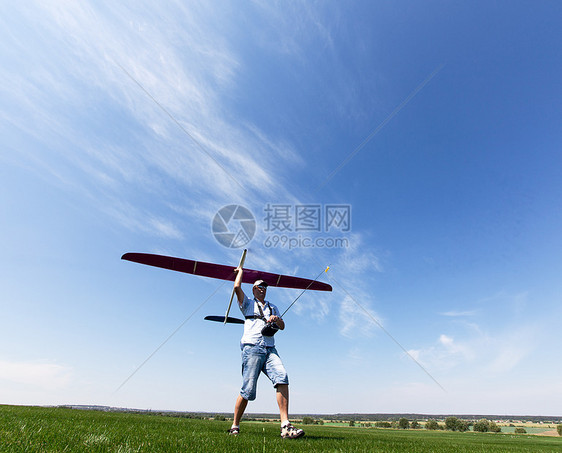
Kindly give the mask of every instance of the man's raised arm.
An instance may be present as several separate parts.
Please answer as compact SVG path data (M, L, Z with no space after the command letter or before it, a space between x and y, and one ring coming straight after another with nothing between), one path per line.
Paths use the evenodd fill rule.
M245 295L241 287L243 273L243 269L241 268L237 268L233 271L237 272L237 273L234 284L234 288L238 301L239 306L241 307L245 297Z

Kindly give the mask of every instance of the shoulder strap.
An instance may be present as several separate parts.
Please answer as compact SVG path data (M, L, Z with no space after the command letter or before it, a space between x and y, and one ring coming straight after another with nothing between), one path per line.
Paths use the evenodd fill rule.
M254 299L254 300L258 307L258 309L260 313L260 318L266 321L266 319L264 315L264 313L258 300L256 299ZM271 307L269 307L271 313Z

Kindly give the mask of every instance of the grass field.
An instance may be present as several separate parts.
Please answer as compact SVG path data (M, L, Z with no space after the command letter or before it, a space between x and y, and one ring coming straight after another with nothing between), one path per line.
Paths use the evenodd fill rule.
M269 422L243 422L240 437L230 437L225 433L231 424L227 421L200 420L147 414L116 413L55 408L0 406L0 451L5 452L169 452L319 452L468 452L562 452L562 438L553 438L524 435L477 433L459 433L439 431L336 427L312 425L306 427L306 437L296 440L284 440L279 437L279 424Z

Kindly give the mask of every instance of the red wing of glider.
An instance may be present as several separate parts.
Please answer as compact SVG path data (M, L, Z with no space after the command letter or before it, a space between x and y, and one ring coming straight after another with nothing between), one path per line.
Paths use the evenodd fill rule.
M233 266L223 265L198 261L152 254L138 253L127 253L122 256L122 259L143 264L190 274L225 280L234 281L235 275ZM254 283L256 280L261 279L268 283L269 286L324 291L332 291L332 287L328 284L322 282L296 277L276 274L244 268L243 283Z

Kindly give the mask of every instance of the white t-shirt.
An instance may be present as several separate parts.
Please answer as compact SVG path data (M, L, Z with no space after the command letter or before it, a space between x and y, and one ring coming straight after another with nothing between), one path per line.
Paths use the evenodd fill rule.
M275 343L274 337L267 337L262 335L261 331L265 325L265 321L259 318L251 319L247 319L248 316L260 317L260 312L257 305L259 302L255 299L249 299L245 294L243 303L240 307L241 311L245 318L244 331L241 341L242 344L257 344L262 338L266 347L273 347ZM262 310L265 318L268 319L273 315L280 316L278 309L274 304L270 304L268 301L264 301L264 305L262 305Z

